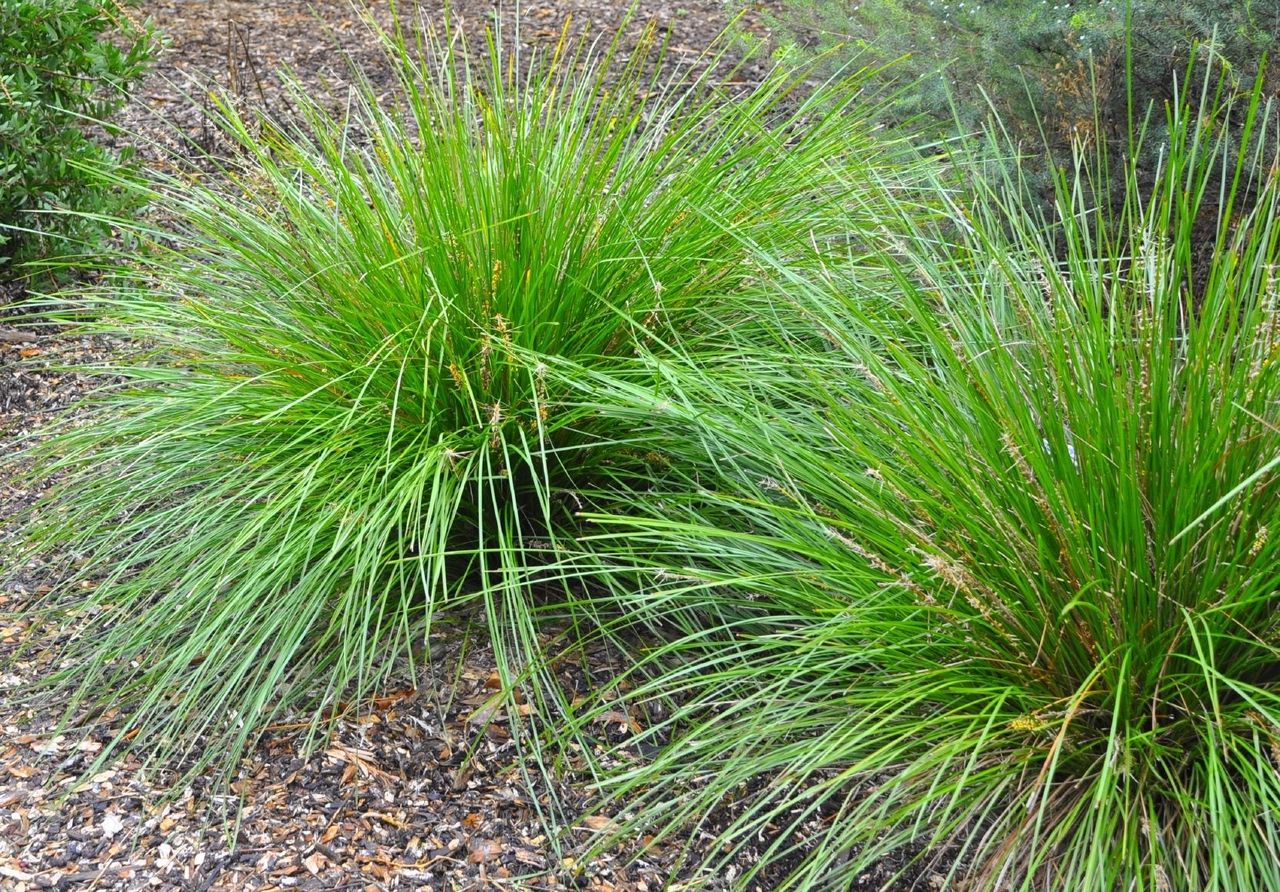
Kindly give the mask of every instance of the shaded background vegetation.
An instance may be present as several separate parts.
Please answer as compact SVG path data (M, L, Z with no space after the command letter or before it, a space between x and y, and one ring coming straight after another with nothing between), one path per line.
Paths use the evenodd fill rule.
M138 83L154 50L154 32L132 19L126 7L115 0L3 0L0 4L0 278L13 274L12 263L56 254L76 254L90 248L110 228L97 216L117 213L136 203L136 197L111 187L108 180L128 158L128 149L112 150L101 140L112 116L125 104L130 90Z
M1216 57L1231 89L1249 89L1265 56L1280 43L1280 3L1269 0L919 0L787 0L772 20L775 44L803 55L826 54L833 62L882 65L896 61L884 74L885 89L893 88L894 100L888 111L893 121L909 121L940 134L980 129L994 111L1014 139L1032 147L1047 146L1053 163L1070 164L1073 140L1089 144L1101 135L1118 154L1125 150L1131 125L1153 108L1155 127L1162 126L1164 105L1173 99L1177 80L1198 82L1211 55ZM1264 91L1273 95L1280 86L1280 74L1270 72ZM1159 145L1159 133L1148 145Z

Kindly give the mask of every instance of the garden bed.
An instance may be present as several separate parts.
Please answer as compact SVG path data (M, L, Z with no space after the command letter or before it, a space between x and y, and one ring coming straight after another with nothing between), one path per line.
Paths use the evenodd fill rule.
M28 173L16 259L114 223L116 266L72 276L64 294L26 305L12 285L0 302L0 888L215 889L1129 889L1153 892L1280 889L1280 706L1277 601L1280 513L1280 179L1267 74L1186 34L1184 89L1139 122L1148 83L1127 64L1124 133L1105 139L1106 95L1082 96L1100 126L1073 127L1069 165L1051 135L1038 153L1002 122L939 153L924 132L902 129L882 71L792 44L782 65L737 65L737 32L703 53L725 23L718 6L455 5L401 31L388 5L372 30L342 3L130 3L168 35L169 48L127 112L116 148L136 148L152 178L114 194L62 145L114 158L57 115L91 79L63 74L58 23L85 30L69 71L104 69L109 30L140 60L148 47L101 2L23 0L5 48L24 78L6 119L29 137L14 157ZM64 170L93 179L95 207L150 206L141 219L64 214ZM1053 41L1073 59L1077 27L1063 13ZM35 308L45 326L11 326L14 307ZM1128 48L1141 25L1109 20ZM136 86L141 66L120 61L121 84ZM35 89L63 78L63 103Z

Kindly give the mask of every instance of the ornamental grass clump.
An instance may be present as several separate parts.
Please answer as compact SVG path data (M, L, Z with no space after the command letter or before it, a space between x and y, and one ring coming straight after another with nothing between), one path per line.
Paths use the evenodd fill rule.
M1020 185L974 172L970 199L948 191L949 219L884 239L861 273L796 277L772 298L778 334L732 361L692 364L655 352L650 392L600 382L600 410L631 419L675 469L649 498L604 516L596 552L613 549L615 598L669 642L653 651L628 698L645 730L635 752L662 751L605 780L641 829L697 827L711 834L706 875L723 876L750 847L760 863L736 881L829 889L903 878L967 889L1262 890L1280 888L1280 366L1280 207L1272 110L1261 107L1259 90L1234 101L1211 91L1173 110L1151 192L1137 186L1151 171L1118 170L1127 199L1115 210L1086 204L1107 174L1084 158L1061 178L1053 220L1027 209ZM1246 139L1225 137L1228 115Z
M573 491L629 432L610 433L563 404L546 371L549 359L606 369L646 338L669 338L725 321L714 300L761 276L740 235L784 251L844 230L832 210L847 194L830 184L888 157L855 117L858 75L832 79L801 96L805 72L774 71L761 86L732 95L715 79L726 58L711 53L683 73L666 76L651 32L624 61L617 41L597 45L570 41L539 53L498 35L483 54L470 54L458 36L406 29L384 39L397 80L388 94L362 80L338 108L294 90L291 122L250 119L223 105L221 124L236 153L210 187L179 177L154 181L150 198L176 220L170 232L130 230L145 243L94 292L73 298L72 312L86 330L120 334L143 347L103 371L115 379L35 448L36 472L57 482L28 520L33 549L71 559L71 574L38 615L67 629L56 655L66 668L43 685L86 722L102 708L141 752L231 764L274 721L322 732L337 707L360 699L423 653L433 617L445 608L475 608L487 623L508 681L537 663L530 574L556 549L578 504Z

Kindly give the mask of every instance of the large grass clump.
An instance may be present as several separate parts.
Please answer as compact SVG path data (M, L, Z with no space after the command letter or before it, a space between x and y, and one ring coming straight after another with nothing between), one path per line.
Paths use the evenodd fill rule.
M1280 199L1270 111L1255 92L1234 102L1210 89L1172 111L1150 189L1139 187L1153 171L1101 170L1085 157L1062 176L1053 220L1027 209L1020 185L975 168L970 198L949 191L947 219L878 241L850 274L800 275L773 296L776 337L712 364L654 353L652 388L608 388L599 408L644 430L670 462L652 497L605 517L598 548L614 548L616 598L670 642L650 653L648 678L628 694L644 729L638 754L662 749L609 781L638 828L698 826L712 837L706 875L722 875L748 847L763 853L741 884L786 874L786 888L846 888L893 874L963 889L1265 890L1280 887L1280 488ZM1089 207L1107 175L1124 180L1119 209Z
M396 79L390 91L363 80L335 105L294 90L291 122L251 120L225 105L221 127L236 151L209 186L178 177L153 181L150 197L173 222L172 231L129 230L142 244L96 292L74 298L73 311L88 331L109 332L143 345L138 354L103 369L114 380L35 448L36 473L57 480L28 523L34 549L74 559L73 573L44 606L47 621L66 623L57 657L66 668L43 685L84 719L103 707L143 752L229 764L264 728L297 710L314 733L340 704L355 702L421 654L433 617L445 607L475 607L492 632L504 672L524 672L537 646L528 572L554 550L579 504L574 492L609 455L608 443L626 439L563 405L546 366L551 359L603 370L633 352L636 342L724 324L715 300L762 276L740 234L784 252L843 231L832 211L846 196L828 185L888 157L851 112L861 81L853 74L799 93L806 73L777 70L754 90L722 84L727 58L712 53L670 76L651 34L624 58L620 40L523 50L519 35L496 36L485 53L469 53L460 37L423 28L382 35Z

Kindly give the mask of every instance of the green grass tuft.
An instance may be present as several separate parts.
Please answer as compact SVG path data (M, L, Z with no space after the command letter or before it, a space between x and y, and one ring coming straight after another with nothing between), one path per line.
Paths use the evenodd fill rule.
M176 220L172 232L130 231L145 243L95 292L71 298L84 330L123 335L144 349L104 370L116 380L33 448L37 474L57 480L28 523L33 549L76 559L74 571L43 607L41 630L63 622L62 670L33 693L67 698L68 715L84 721L108 708L140 752L230 767L265 727L301 709L313 738L327 728L328 707L360 700L420 654L439 610L480 608L509 681L535 664L538 644L529 579L572 527L577 488L631 438L567 405L545 369L551 360L604 370L632 353L636 343L725 323L722 298L763 275L739 233L786 254L803 242L841 236L846 192L830 184L889 157L853 112L862 76L852 73L800 92L807 73L776 70L759 89L731 91L711 74L726 60L712 53L679 75L664 78L652 32L624 62L617 45L569 42L539 54L498 34L485 53L471 54L456 35L407 30L384 38L398 81L390 99L366 81L350 94L342 116L295 90L293 123L250 120L224 105L222 127L237 153L212 187L177 178L155 180L149 197Z
M644 503L624 499L593 546L612 551L618 607L668 643L652 650L627 697L662 752L604 780L639 828L659 836L694 824L712 835L705 875L720 876L746 846L763 850L758 866L734 886L787 874L779 888L843 888L894 863L908 876L939 872L950 889L1266 890L1280 887L1280 594L1280 361L1280 203L1271 109L1261 107L1259 89L1231 104L1211 91L1173 111L1153 190L1140 190L1137 170L1113 171L1125 198L1113 212L1088 205L1109 175L1084 161L1062 176L1055 220L1028 211L1020 184L974 176L972 200L951 193L948 219L935 226L906 220L845 274L796 276L770 299L781 327L770 343L744 341L712 363L654 353L649 388L595 382L599 410L632 422L667 458L669 471ZM1240 143L1222 136L1229 114L1247 137Z

